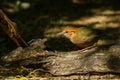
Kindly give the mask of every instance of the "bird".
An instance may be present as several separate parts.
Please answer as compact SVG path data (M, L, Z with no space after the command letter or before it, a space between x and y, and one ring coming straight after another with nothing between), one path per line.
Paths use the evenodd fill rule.
M89 49L94 47L97 46L98 37L95 30L91 28L85 27L81 27L77 28L79 27L73 27L72 26L64 28L61 32L58 33L58 35L62 35L66 37L68 39L74 44L83 49L80 50L80 52L82 52Z

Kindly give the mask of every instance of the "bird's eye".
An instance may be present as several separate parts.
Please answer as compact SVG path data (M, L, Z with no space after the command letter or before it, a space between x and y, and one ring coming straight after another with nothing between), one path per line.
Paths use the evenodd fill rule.
M68 31L64 32L67 33L68 33Z

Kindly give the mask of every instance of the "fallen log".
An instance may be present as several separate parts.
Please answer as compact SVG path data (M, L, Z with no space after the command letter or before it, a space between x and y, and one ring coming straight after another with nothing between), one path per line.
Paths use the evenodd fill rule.
M107 47L107 48L100 47L96 47L84 52L81 54L79 54L79 51L63 52L56 52L44 50L42 49L45 48L44 42L47 40L37 39L32 42L29 47L25 48L20 47L15 50L14 50L7 55L1 58L5 62L13 62L11 63L17 62L17 64L24 66L34 65L38 65L37 69L43 69L47 72L48 72L53 75L63 75L80 74L85 74L90 73L88 74L103 73L115 73L119 74L120 72L120 46L119 44L108 46Z

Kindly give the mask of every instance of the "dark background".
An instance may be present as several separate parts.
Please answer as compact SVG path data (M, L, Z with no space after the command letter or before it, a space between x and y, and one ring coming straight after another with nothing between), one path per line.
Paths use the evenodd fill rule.
M5 12L8 17L17 24L17 29L26 41L28 42L33 39L42 38L47 38L48 40L46 43L47 47L51 50L56 51L64 51L75 50L78 48L72 44L67 40L63 38L62 40L60 37L56 37L56 34L61 31L62 28L70 25L74 25L79 27L84 26L91 26L92 22L89 24L85 23L77 24L72 22L79 21L83 20L81 19L89 20L89 18L87 17L101 16L101 15L109 18L110 17L112 23L114 23L118 25L119 26L115 27L112 24L108 25L110 27L107 27L107 25L101 27L98 29L104 29L106 33L113 36L111 39L116 39L118 38L119 34L120 12L120 8L119 3L120 5L120 0L77 0L0 0L0 5L1 9ZM0 56L2 56L13 50L17 48L16 44L10 39L2 29L1 27L0 30ZM101 13L105 11L109 11L108 12L107 14L103 14ZM23 7L27 5L30 5L26 8L27 7ZM107 20L105 23L109 23ZM104 22L103 22L99 24L104 24ZM117 37L116 37L112 35L116 35ZM65 23L68 22L70 23Z

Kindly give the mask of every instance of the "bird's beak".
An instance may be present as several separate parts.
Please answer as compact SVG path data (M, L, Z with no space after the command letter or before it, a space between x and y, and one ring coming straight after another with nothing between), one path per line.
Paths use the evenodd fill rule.
M59 32L57 35L59 36L63 35L63 32Z

